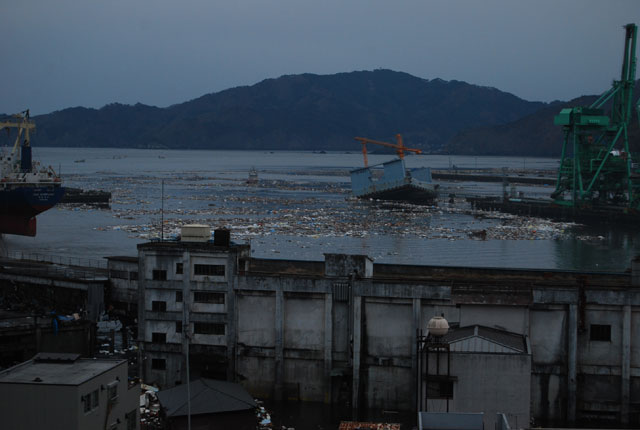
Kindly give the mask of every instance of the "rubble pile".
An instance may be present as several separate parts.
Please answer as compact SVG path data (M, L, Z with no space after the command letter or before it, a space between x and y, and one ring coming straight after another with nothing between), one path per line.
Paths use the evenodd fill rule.
M140 416L140 430L157 430L164 429L164 423L162 419L160 411L161 407L157 396L158 388L150 385L141 384L141 392L139 408Z

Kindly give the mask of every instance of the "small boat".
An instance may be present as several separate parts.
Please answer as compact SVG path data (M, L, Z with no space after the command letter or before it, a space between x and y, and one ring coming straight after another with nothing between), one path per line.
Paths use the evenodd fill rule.
M258 184L258 174L256 169L254 168L256 167L252 167L249 171L249 175L247 180L247 184L253 185Z

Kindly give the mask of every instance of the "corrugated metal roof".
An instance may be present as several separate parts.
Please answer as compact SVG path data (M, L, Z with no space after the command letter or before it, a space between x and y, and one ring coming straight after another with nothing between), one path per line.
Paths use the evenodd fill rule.
M450 344L450 351L459 352L499 353L506 354L524 354L528 353L526 340L524 336L502 330L476 325L454 329L444 336L443 341Z
M190 387L191 395L191 415L238 411L256 408L256 402L241 385L229 382L202 378L192 382ZM166 409L166 415L170 417L183 416L187 414L187 388L186 383L169 389L158 392L158 397L162 406Z

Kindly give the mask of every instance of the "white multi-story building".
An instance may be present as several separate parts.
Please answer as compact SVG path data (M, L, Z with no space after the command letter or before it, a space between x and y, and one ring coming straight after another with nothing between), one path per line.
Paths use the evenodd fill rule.
M134 430L139 428L139 406L140 384L128 384L127 360L99 359L85 359L76 354L48 353L39 353L33 359L0 372L0 414L3 429L57 429L74 430L97 429L120 430Z
M530 416L536 425L581 424L597 418L601 423L640 424L640 261L633 261L629 273L584 273L555 270L532 270L376 264L365 255L325 254L324 261L252 259L248 246L231 244L226 240L154 242L139 245L139 327L145 380L168 388L186 381L186 357L189 353L192 377L204 376L241 382L254 396L326 402L356 409L413 410L418 404L419 354L416 335L434 315L445 316L455 333L478 332L472 338L481 343L457 342L465 348L452 352L451 378L444 387L451 410L474 412L504 412L513 426L525 427ZM524 347L520 350L495 350L506 337L521 337ZM517 375L517 387L511 387L500 372ZM484 394L488 391L495 394L494 400Z

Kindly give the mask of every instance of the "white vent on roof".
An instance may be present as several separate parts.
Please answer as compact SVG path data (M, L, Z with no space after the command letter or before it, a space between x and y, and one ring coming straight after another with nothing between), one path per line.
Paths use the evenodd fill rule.
M193 224L182 226L181 233L181 242L206 242L210 239L211 233L211 227L207 225Z

